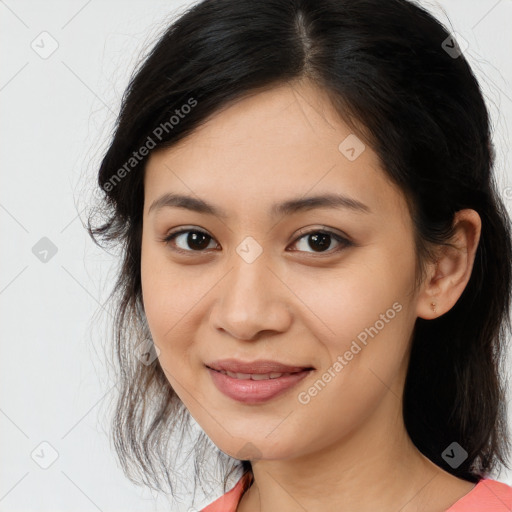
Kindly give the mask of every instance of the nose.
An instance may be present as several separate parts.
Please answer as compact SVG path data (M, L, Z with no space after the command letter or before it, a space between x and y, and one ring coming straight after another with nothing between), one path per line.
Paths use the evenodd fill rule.
M240 340L256 340L268 333L281 333L289 329L292 321L291 292L276 271L269 266L269 260L262 255L250 263L236 253L232 259L232 266L228 273L215 289L218 295L215 299L210 319L215 329L223 331Z

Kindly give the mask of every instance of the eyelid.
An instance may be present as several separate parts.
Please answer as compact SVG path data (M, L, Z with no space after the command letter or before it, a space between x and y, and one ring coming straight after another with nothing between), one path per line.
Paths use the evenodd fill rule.
M321 233L329 235L337 241L342 246L328 251L315 253L315 252L293 250L292 252L315 254L318 257L334 255L344 249L356 245L347 235L338 232L326 226L307 228L301 228L291 244L295 244L301 239L310 234ZM193 231L206 235L212 240L216 241L214 237L209 234L206 230L192 226L183 226L174 230L169 230L159 241L171 246L171 242L179 235ZM194 251L192 250L185 250L173 246L171 250L182 254L195 255L206 254L209 250Z
M315 226L311 228L307 227L306 228L302 228L297 232L297 236L294 241L296 241L306 235L320 232L335 236L348 242L350 242L349 236L342 232L338 230L334 230L334 229L324 225L319 225L319 227L315 227Z

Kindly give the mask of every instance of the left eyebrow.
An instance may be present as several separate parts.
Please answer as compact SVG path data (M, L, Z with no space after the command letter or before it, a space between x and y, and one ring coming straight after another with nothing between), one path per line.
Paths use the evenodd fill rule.
M353 198L343 195L330 193L321 195L290 199L280 203L273 204L270 210L270 215L274 217L282 215L288 215L319 208L326 208L347 209L355 212L368 214L373 212L368 206L361 202ZM148 215L152 211L157 211L165 207L173 207L182 208L204 214L216 216L220 218L226 219L230 216L226 211L221 208L196 197L180 194L166 193L154 201L149 208Z
M274 204L271 209L272 215L274 216L291 214L318 208L324 208L347 209L360 213L372 213L370 208L363 203L353 198L344 195L332 193L301 198L291 199L281 203Z

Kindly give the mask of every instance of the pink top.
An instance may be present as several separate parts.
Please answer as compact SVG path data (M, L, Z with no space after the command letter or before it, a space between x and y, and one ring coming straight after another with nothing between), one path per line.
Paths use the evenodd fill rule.
M487 478L482 478L470 492L465 495L449 508L446 512L512 512L512 487L499 481ZM235 512L243 494L252 484L253 476L251 471L245 472L232 489L204 508L199 512Z

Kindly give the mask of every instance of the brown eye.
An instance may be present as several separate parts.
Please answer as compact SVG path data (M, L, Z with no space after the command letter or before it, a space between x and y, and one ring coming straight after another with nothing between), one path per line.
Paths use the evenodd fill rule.
M172 244L177 246L177 250L181 252L199 252L207 249L210 242L214 239L203 231L195 230L181 230L167 236L164 240L167 244L172 242Z
M304 252L329 253L334 253L353 244L350 241L334 232L317 230L304 233L296 240L295 245L303 240L300 251ZM338 244L338 248L330 251L328 250L333 241ZM312 248L312 251L307 250Z

